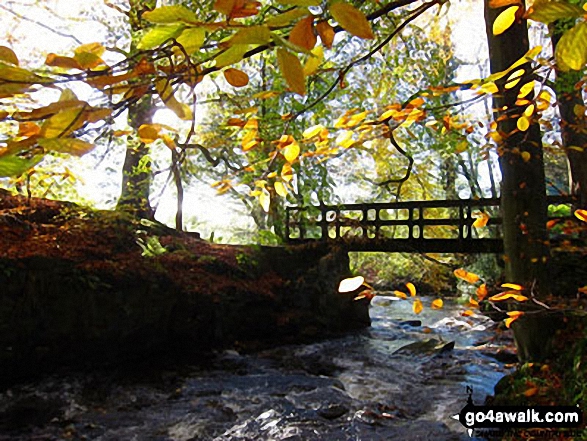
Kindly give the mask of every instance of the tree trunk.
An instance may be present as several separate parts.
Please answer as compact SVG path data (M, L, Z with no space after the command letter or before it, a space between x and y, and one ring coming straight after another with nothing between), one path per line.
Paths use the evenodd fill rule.
M569 181L571 194L577 198L576 208L587 209L587 119L584 114L585 103L582 96L581 88L574 87L582 78L582 73L574 71L564 72L557 70L557 79L555 83L555 88L561 120L561 132L563 145L566 149L570 172ZM559 27L551 26L553 52L561 36L561 31L556 32ZM575 112L576 108L581 109L583 112Z
M532 77L529 64L519 67L525 70L523 78L516 86L506 90L501 83L499 94L494 95L495 118L498 123L498 130L503 139L498 148L500 169L502 173L501 206L503 221L504 258L507 281L521 284L526 288L526 292L539 297L548 294L548 274L546 267L549 256L546 225L547 215L546 193L541 136L540 129L536 122L531 123L527 131L518 131L517 122L524 109L515 104L519 89ZM525 20L520 20L515 23L505 32L497 36L492 34L492 26L495 19L504 8L491 9L485 0L485 18L489 50L491 73L502 72L525 55L529 48L527 25ZM548 346L537 331L543 324L541 320L519 320L513 328L520 359L524 361L541 359L546 355L542 349ZM501 82L507 81L507 75Z
M149 202L150 187L152 179L151 164L149 157L149 147L134 136L129 136L127 146L125 160L122 171L123 175L121 193L116 209L127 211L139 217L154 218L154 213ZM129 125L136 131L142 124L151 124L155 109L151 95L147 95L129 107L128 113ZM151 0L145 1L129 0L129 21L132 37L130 52L131 57L137 52L136 43L136 34L142 29L141 18L142 13L155 7L157 1Z

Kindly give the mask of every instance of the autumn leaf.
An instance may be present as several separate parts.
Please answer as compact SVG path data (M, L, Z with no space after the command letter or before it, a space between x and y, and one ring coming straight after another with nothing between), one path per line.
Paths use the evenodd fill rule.
M246 86L249 82L249 78L246 73L240 70L232 68L227 68L223 73L225 78L228 83L235 87L242 87Z
M155 87L161 99L167 107L175 113L180 119L187 120L191 120L193 115L190 107L183 103L181 103L175 98L172 86L167 79L160 79L155 81Z
M587 63L587 21L581 21L572 28L564 33L556 46L555 53L555 57L559 67L562 71L575 70L581 70Z
M530 121L528 117L524 115L522 115L517 121L517 127L520 131L524 132L527 131L530 126Z
M147 11L142 14L142 18L152 23L159 24L168 24L180 22L197 22L197 19L194 13L189 9L180 5L172 5L170 6L162 6L150 11Z
M280 196L285 198L287 195L288 194L286 186L280 181L275 181L274 184L274 188L276 193Z
M356 290L362 286L365 281L364 276L355 276L357 277L347 278L343 279L339 284L338 291L339 293L343 293L352 292Z
M294 141L286 145L283 150L282 153L288 163L293 163L298 157L300 152L300 148L298 143L294 140Z
M405 284L408 289L409 292L412 297L416 296L416 288L414 284L410 282L409 282Z
M472 226L476 228L482 228L486 226L490 218L488 214L482 212L478 218L473 222Z
M572 4L571 2L556 0L536 0L525 16L532 20L548 24L561 19L575 19L580 17L585 12L576 4Z
M415 299L412 306L413 311L415 314L419 314L421 313L423 309L423 305L420 299Z
M576 217L583 222L587 222L587 210L583 209L578 209L574 211L575 218Z
M505 283L500 286L503 288L512 289L514 290L521 291L525 288L521 285L512 283Z
M408 298L407 294L401 291L397 290L396 290L392 293L397 297L402 299L406 299Z
M264 188L263 187L259 196L259 201L262 208L266 213L268 213L270 208L271 198L269 192Z
M299 6L320 6L321 2L321 0L277 0L277 3L288 5Z
M137 45L138 49L151 49L160 46L167 41L180 35L185 28L185 25L178 23L177 24L167 25L158 25L151 28L143 36Z
M339 2L330 5L330 11L333 17L339 24L343 28L350 33L362 39L374 39L375 37L369 22L363 13L352 5L344 2Z
M523 315L524 315L524 311L508 311L507 314L509 317L504 320L505 326L510 329L511 324L516 320Z
M227 43L230 46L236 45L251 44L259 44L261 45L269 43L271 40L271 33L267 25L256 25L240 29Z
M2 61L12 65L17 66L19 65L19 61L17 56L16 55L13 50L5 46L0 46L0 61Z
M454 270L454 275L459 278L469 283L473 284L477 282L479 280L479 276L473 273L471 273L461 268L458 269Z
M37 143L47 151L51 151L69 154L77 156L81 156L87 153L93 149L94 145L88 142L79 139L71 138L38 138Z
M265 24L271 27L279 27L286 26L298 19L304 17L308 16L310 14L309 10L305 7L301 7L299 8L295 8L275 16L268 18L265 22Z
M320 124L310 127L303 132L302 135L304 139L309 139L314 137L321 133L321 132L324 128L324 126Z
M306 91L305 76L303 68L297 56L283 48L279 48L277 51L277 58L280 71L290 89L294 92L300 95L305 95Z
M516 19L516 14L520 6L518 5L509 7L500 13L496 18L493 24L493 28L492 33L496 36L501 34L508 30L514 23Z
M334 29L327 21L323 20L324 21L319 21L316 25L316 30L324 46L329 49L332 48L333 43L335 35Z
M312 50L316 44L317 38L314 32L314 25L313 27L314 17L311 15L298 21L298 22L292 29L289 36L289 41L293 44L307 50Z
M438 310L443 308L443 300L439 298L434 300L431 303L431 308L435 310Z
M488 295L488 291L485 283L484 283L478 287L476 291L477 297L479 301L481 301Z
M528 301L528 297L525 296L518 293L518 291L507 291L493 296L489 298L489 300L494 302L503 301L512 298L517 301L521 302Z
M159 134L161 127L156 124L144 124L139 127L138 131L138 135L141 142L148 144L152 143L158 139L159 139Z
M476 314L471 310L467 309L469 310L462 311L460 315L464 317L474 316L472 315Z

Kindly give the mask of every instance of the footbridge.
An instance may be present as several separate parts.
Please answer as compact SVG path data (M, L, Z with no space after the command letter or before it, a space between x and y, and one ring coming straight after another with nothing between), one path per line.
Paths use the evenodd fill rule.
M335 205L321 205L304 207L292 206L286 208L286 238L289 243L305 243L313 241L326 241L342 244L350 251L416 252L423 253L503 253L503 245L501 232L502 218L499 211L500 198L481 198L473 199L418 201L371 203L358 203ZM571 198L564 196L547 196L548 206L571 203ZM484 227L478 228L472 224L479 218L484 218L487 222ZM562 217L550 219L568 219Z

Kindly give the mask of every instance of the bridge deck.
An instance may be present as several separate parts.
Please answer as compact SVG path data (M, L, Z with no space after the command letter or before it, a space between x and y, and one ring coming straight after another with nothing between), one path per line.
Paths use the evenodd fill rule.
M500 198L482 198L484 199L418 201L383 203L328 205L305 207L286 207L286 236L289 243L301 243L313 241L327 241L341 244L351 251L366 251L444 253L498 253L503 251L501 232L502 219L499 214ZM571 198L559 196L548 196L548 205L571 204ZM476 219L482 216L489 218L486 227L478 229L472 226Z

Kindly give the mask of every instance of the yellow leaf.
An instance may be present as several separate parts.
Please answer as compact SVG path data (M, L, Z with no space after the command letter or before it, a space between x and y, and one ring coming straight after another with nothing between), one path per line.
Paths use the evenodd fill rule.
M293 170L291 164L287 163L285 163L282 168L281 173L281 178L286 182L290 182L293 178Z
M339 24L343 28L350 33L362 39L372 39L375 37L369 22L363 13L350 4L343 2L339 2L330 5L330 11L333 17Z
M48 151L52 151L71 154L77 156L81 156L90 151L94 148L94 145L79 139L73 138L40 138L36 140L38 144Z
M13 50L5 46L0 46L0 61L1 61L17 66L19 65L19 61L17 56L16 55Z
M530 104L529 107L528 105L524 111L524 115L529 118L534 114L535 107L534 104Z
M140 141L146 144L149 144L159 139L159 134L161 127L156 124L142 124L138 130L138 134Z
M472 310L466 310L461 313L461 316L467 317L472 316L475 314Z
M315 16L311 15L298 21L298 22L292 29L289 36L289 41L293 44L300 47L308 50L312 50L316 44L317 38L314 32L314 28L313 24Z
M443 300L439 298L434 300L431 303L431 308L437 310L442 309L443 307Z
M503 33L513 25L516 19L516 13L521 6L515 5L517 6L511 6L506 9L499 14L496 18L493 24L493 35L499 35Z
M517 98L520 99L524 98L534 91L535 81L536 80L532 80L521 87L519 92Z
M505 326L510 329L512 323L524 314L524 312L522 311L509 311L508 313L507 311L508 318L504 320Z
M304 139L308 139L318 135L324 128L324 126L320 124L310 127L303 132L302 135Z
M187 120L192 120L193 114L189 106L176 100L174 96L173 89L171 85L168 80L164 79L160 79L155 81L155 87L161 99L167 107L175 113L180 119Z
M409 292L412 297L416 296L416 288L413 283L409 282L407 283L406 284L406 288L407 286Z
M216 0L213 5L213 9L225 15L230 16L237 0Z
M514 290L515 291L507 291L493 296L489 298L489 300L494 302L507 300L508 299L512 298L517 301L522 302L526 301L529 299L527 297L517 293L519 292Z
M286 197L288 193L286 188L284 184L280 181L275 181L274 184L274 188L277 194L280 196L285 198Z
M180 22L196 22L197 18L193 12L185 7L180 5L173 5L171 6L162 6L150 11L147 11L142 14L142 18L152 23L161 24L168 24Z
M259 201L261 206L264 211L268 213L270 208L271 199L270 195L267 190L263 188L259 196Z
M477 296L479 301L481 301L488 295L488 291L485 283L484 283L478 287L476 291Z
M407 299L409 297L405 293L401 291L396 290L393 292L396 297L403 299Z
M584 116L586 111L587 111L587 107L583 105L576 104L573 109L574 114L578 117L580 117L580 118Z
M530 121L528 117L524 115L517 120L517 127L520 131L524 132L527 131L530 126Z
M282 153L285 158L288 162L288 163L292 163L296 160L299 155L300 151L300 148L297 142L294 141L286 145L283 150Z
M303 67L303 72L306 77L310 76L317 72L318 69L324 60L324 54L322 46L316 46L311 52L311 53Z
M334 29L328 22L324 20L325 21L319 21L316 25L316 30L324 46L329 49L332 48L333 42L335 35Z
M240 70L232 68L227 68L223 73L225 78L228 83L235 87L242 87L246 86L249 82L249 78L246 73Z
M478 228L482 228L486 226L490 218L488 214L482 212L478 218L472 223L473 227Z
M279 68L289 87L292 91L300 95L305 95L306 90L305 77L303 68L297 56L283 48L279 48L277 51L277 57Z
M338 290L339 293L353 292L363 285L365 280L363 276L355 276L357 277L347 278L342 280L339 285Z
M423 307L422 303L420 299L415 299L412 306L413 311L415 314L419 314L422 312L423 308Z
M336 144L342 146L342 147L347 148L354 144L353 136L353 132L351 131L346 130L346 131L341 132L337 137L335 141Z
M472 284L477 282L479 280L479 276L473 273L471 273L461 268L454 270L454 275L459 278L466 281L467 282Z
M529 152L525 151L524 151L520 154L521 156L523 161L526 162L530 161L531 157L531 154Z
M572 28L564 33L557 45L555 51L555 57L559 67L562 71L575 70L582 70L587 63L587 21L580 21Z
M177 43L181 45L184 49L188 55L198 51L201 47L205 40L206 33L203 28L190 27L184 30L183 30L180 36L176 38Z
M541 111L547 110L550 105L550 102L552 98L551 94L547 91L546 90L542 90L538 95L536 99L537 109Z
M83 108L81 107L74 107L59 112L47 119L42 125L40 135L46 138L54 138L67 136L82 126L85 122Z
M257 25L240 29L227 43L227 44L231 46L235 45L252 44L258 44L263 45L269 43L271 40L271 33L267 25Z
M474 308L478 308L479 306L479 305L478 301L473 298L474 297L469 297L468 306Z
M483 83L479 88L479 91L485 94L494 94L498 92L499 90L497 86L494 82Z
M575 209L574 215L580 220L584 222L587 222L587 210L583 209L577 209L576 211Z

